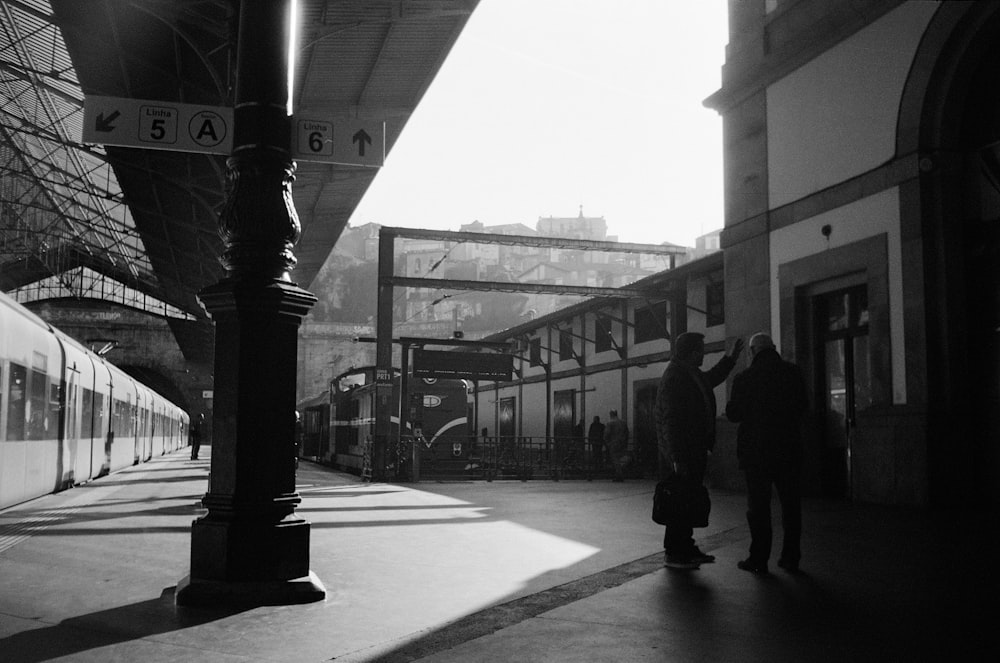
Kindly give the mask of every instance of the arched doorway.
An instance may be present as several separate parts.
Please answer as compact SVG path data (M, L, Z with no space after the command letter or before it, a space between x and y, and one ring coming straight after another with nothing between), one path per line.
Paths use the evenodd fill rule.
M1000 506L1000 262L1000 93L995 82L1000 76L1000 7L993 3L945 3L934 19L917 57L918 64L933 61L933 67L914 67L901 108L899 150L915 145L919 152L919 189L911 200L919 213L913 215L910 231L922 234L922 251L926 376L929 500L935 506ZM918 125L907 121L919 117Z

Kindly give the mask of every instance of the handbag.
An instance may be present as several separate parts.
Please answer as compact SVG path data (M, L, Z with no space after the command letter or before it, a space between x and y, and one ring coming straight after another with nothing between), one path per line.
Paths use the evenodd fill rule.
M686 524L692 527L704 527L708 525L711 504L708 492L704 485L686 480L675 475L656 483L653 498L652 520L660 525L679 524Z

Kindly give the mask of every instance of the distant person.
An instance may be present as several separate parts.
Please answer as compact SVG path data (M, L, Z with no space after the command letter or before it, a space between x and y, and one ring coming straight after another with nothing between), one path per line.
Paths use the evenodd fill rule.
M190 426L189 435L191 450L191 460L198 460L203 432L205 416L202 412Z
M574 464L578 464L582 461L584 449L586 443L585 430L585 423L582 418L573 428L573 434L572 447L570 451L570 456Z
M591 459L591 464L593 469L599 471L603 469L605 452L604 443L605 426L601 421L599 416L595 416L589 427L587 436L590 447Z
M619 418L617 410L612 409L609 413L609 421L605 428L604 440L607 447L609 456L614 468L614 482L624 482L624 470L627 460L629 430L627 424Z
M660 480L671 478L697 486L702 484L707 466L707 458L715 444L717 407L713 389L724 381L735 366L735 362L743 348L743 340L738 338L730 351L719 360L714 367L705 372L700 370L704 357L704 336L699 333L690 332L681 334L674 340L671 357L661 378L657 391L655 411ZM690 569L715 561L714 556L705 554L694 544L692 523L679 521L666 524L664 536L665 565L672 568Z
M751 535L749 557L737 563L739 568L757 574L767 573L772 543L771 511L771 485L776 487L782 511L783 545L778 565L790 572L797 572L800 563L801 513L801 496L800 479L802 459L801 420L808 407L805 382L798 367L780 357L770 336L764 333L757 333L751 337L749 344L751 365L735 377L731 395L726 408L727 419L738 423L737 454L739 466L745 472L748 503L747 518Z

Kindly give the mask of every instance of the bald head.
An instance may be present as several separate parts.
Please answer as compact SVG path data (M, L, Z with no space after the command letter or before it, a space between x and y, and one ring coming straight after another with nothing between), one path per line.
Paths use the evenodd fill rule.
M771 337L767 333L759 332L750 337L749 344L748 343L751 355L754 356L761 351L767 349L775 349L775 345Z

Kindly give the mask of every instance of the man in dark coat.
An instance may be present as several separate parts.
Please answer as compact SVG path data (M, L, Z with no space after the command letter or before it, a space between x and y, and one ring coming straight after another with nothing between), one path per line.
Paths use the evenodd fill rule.
M189 434L191 449L191 460L198 460L199 454L204 426L205 417L202 412L190 425Z
M767 573L772 541L771 515L770 510L772 483L777 490L782 510L783 544L778 564L790 572L797 572L800 560L801 514L801 496L800 477L802 457L801 420L808 406L805 382L798 367L780 357L770 336L759 332L749 339L751 366L736 376L726 410L727 419L739 423L737 446L738 462L746 477L748 504L747 518L751 535L749 558L738 563L739 568L757 574Z
M605 442L614 470L613 482L624 482L624 470L627 463L628 443L630 432L626 423L619 418L617 410L612 409L609 413L609 420L604 433Z
M603 469L605 452L604 445L604 440L605 426L601 421L599 416L595 416L588 430L588 440L590 445L592 470L599 471Z
M713 389L724 381L735 365L735 361L743 349L743 339L737 339L729 353L723 356L712 369L704 372L700 370L704 357L704 335L688 331L674 339L671 358L661 378L657 393L655 407L660 479L674 479L694 485L702 485L707 465L707 458L715 444L715 429L717 406ZM665 565L674 568L697 568L700 564L713 562L715 558L700 551L693 541L693 528L689 522L676 522L666 524L664 536Z

